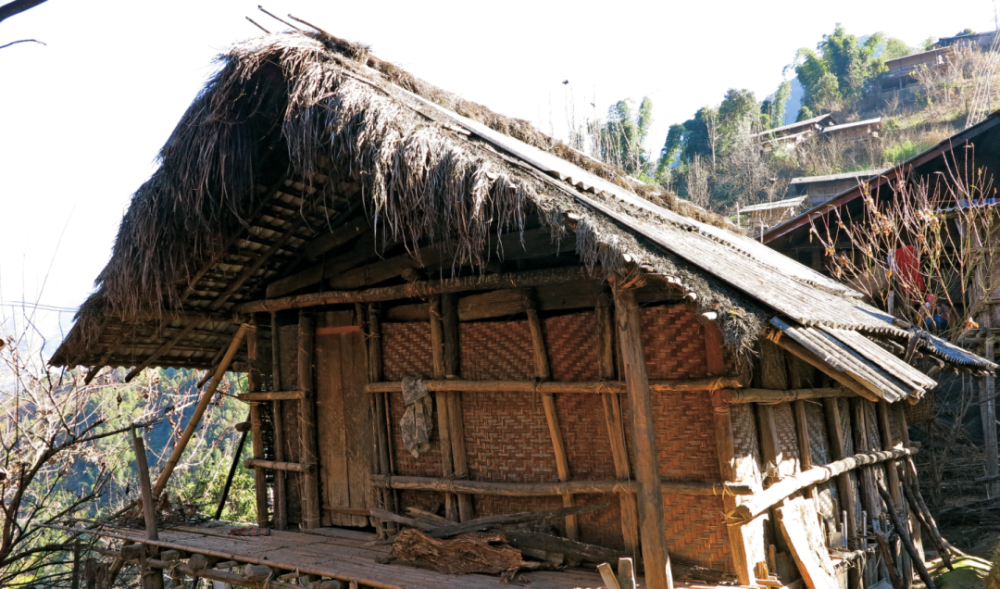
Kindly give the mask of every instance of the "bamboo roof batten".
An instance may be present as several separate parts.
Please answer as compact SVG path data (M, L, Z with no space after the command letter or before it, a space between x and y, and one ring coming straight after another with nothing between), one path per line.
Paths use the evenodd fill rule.
M515 380L499 381L485 381L448 379L424 381L429 392L458 392L467 391L490 392L515 392L545 394L561 394L574 393L597 394L605 393L624 394L626 390L624 383L619 381L563 382ZM650 391L654 393L701 390L733 389L741 386L738 379L730 377L707 377L695 379L650 381ZM402 382L382 382L365 385L365 392L372 393L402 392Z
M516 483L485 481L460 480L444 478L391 475L371 475L372 485L379 488L402 490L440 491L478 495L522 497L558 496L565 493L580 494L609 494L623 492L634 494L636 490L636 483L632 481L599 480L595 481L572 480L563 482L539 483ZM662 480L661 485L664 494L721 496L725 494L740 495L752 495L754 491L750 485L735 483L680 481Z

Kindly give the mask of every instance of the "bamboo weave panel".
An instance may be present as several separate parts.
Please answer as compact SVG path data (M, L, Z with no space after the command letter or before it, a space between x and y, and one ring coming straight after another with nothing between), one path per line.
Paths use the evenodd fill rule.
M840 409L844 444L846 457L855 454L855 448L852 429L852 424L850 404L846 398L842 399L838 399L838 405ZM854 502L855 522L858 530L862 524L862 514L863 508L861 500L861 489L858 479L858 470L853 470L848 474L854 491Z
M725 569L730 557L728 532L721 518L725 511L722 497L685 495L667 495L663 501L666 526L666 535L671 558L709 568L720 570Z
M822 405L815 403L806 403L807 422L810 448L814 465L822 466L832 462L829 446L824 411ZM817 486L817 494L819 501L818 510L823 518L840 521L839 497L835 481L828 481Z

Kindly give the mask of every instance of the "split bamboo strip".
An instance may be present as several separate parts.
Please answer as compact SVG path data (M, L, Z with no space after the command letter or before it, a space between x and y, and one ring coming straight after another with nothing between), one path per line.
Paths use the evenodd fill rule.
M276 529L283 530L287 528L287 488L285 471L277 469L274 475L274 522ZM285 456L285 448L283 414L283 401L272 401L272 419L274 439L274 449L275 461L283 463ZM281 351L280 332L277 313L271 313L272 359L272 392L281 388L281 364L280 357Z
M564 268L495 274L428 281L421 281L400 285L353 291L338 291L308 294L249 302L238 307L240 313L269 312L329 305L333 304L378 302L409 298L419 298L470 291L553 285L590 278L590 273L583 267Z
M642 550L646 573L646 585L651 589L673 589L673 582L666 542L666 532L661 485L658 470L656 439L650 390L641 335L641 320L634 292L616 288L615 293L617 330L635 442L637 494Z
M243 341L246 334L250 327L249 324L242 324L233 339L222 361L218 367L208 387L202 396L183 433L176 443L172 453L158 477L152 491L154 497L158 497L165 487L171 475L201 419L210 402L214 396L232 360Z
M543 382L549 379L551 375L542 323L537 311L537 306L532 293L525 295L524 301L533 347L536 378ZM551 394L542 393L541 400L553 447L558 477L561 483L569 480L569 464L554 398ZM566 531L566 537L572 540L579 540L579 529L576 515L567 515L565 519ZM574 503L572 495L565 491L562 495L563 507L572 507Z
M472 494L476 495L521 497L552 496L567 494L602 494L621 493L633 495L637 492L637 484L632 481L574 481L543 483L508 483L485 481L466 481L444 478L407 476L372 475L371 482L373 487L401 490L431 491ZM715 483L672 481L661 481L662 492L666 495L696 495L707 496L750 495L754 492L749 485L730 483Z
M311 314L303 312L299 315L297 346L297 388L305 392L299 402L299 437L301 461L313 465L318 464L316 411L313 384L314 326ZM319 494L319 484L315 469L304 471L301 482L302 502L302 528L313 529L320 527L322 515Z
M749 521L795 493L810 486L824 482L837 475L848 472L859 467L873 465L889 460L894 460L915 454L917 450L910 448L861 453L823 466L817 466L792 477L785 478L759 493L727 515L728 520L736 524Z
M619 396L615 394L606 393L601 396L617 480L622 481L631 481L631 473ZM601 293L598 298L595 310L597 325L597 339L600 377L607 381L613 381L617 378L614 353L614 324L610 298L607 293ZM639 547L638 513L635 497L630 494L620 493L620 518L625 547L629 554L639 556Z
M723 390L722 401L732 404L757 403L774 404L795 401L842 397L853 395L851 391L845 388L811 388L780 390L775 390L755 388L746 388L737 390L729 389Z
M615 381L567 382L542 382L523 380L506 380L488 381L447 379L426 381L429 392L457 392L464 391L487 392L513 392L545 394L568 394L572 393L589 394L627 394L627 387L625 383ZM664 393L682 391L714 390L742 386L737 379L728 377L708 377L694 379L649 381L649 389L651 393ZM369 393L402 392L402 382L391 382L373 383L365 386L365 391Z
M264 468L284 472L309 473L314 473L317 466L313 463L302 463L292 462L274 461L262 459L250 458L243 463L248 468Z
M831 444L831 454L836 461L848 458L846 451L846 444L843 436L844 430L840 408L841 399L832 398L824 400L824 411ZM845 472L838 475L837 480L841 509L847 512L847 530L841 530L841 534L845 534L849 538L858 538L858 516L856 508L856 488L849 474Z
M461 358L459 332L458 302L455 294L444 294L441 298L441 314L444 339L444 357L445 377L455 379L459 375ZM469 478L468 457L465 444L464 413L462 407L461 389L452 389L448 395L448 410L449 430L452 446L452 456L455 479L465 480ZM460 522L466 522L476 517L471 496L460 493L457 497Z
M866 510L869 522L876 520L882 513L883 507L877 491L875 469L868 467L860 468L859 476L862 504ZM850 404L852 411L851 429L853 434L855 451L859 453L873 450L868 436L869 426L865 408L865 399L855 398L850 400ZM862 530L863 534L867 536L868 530Z
M299 400L303 399L305 395L305 391L268 391L264 392L250 392L237 395L237 398L242 401L249 402L274 401L291 400Z

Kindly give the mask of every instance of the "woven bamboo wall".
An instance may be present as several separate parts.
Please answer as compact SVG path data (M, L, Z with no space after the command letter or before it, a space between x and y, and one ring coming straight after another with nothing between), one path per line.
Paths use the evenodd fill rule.
M556 482L558 478L552 443L540 398L525 393L462 393L462 406L470 479L515 482ZM655 396L654 403L660 471L665 480L716 482L720 480L711 405L707 392L696 391ZM526 320L470 322L460 324L460 378L474 380L531 380L535 373L530 332ZM692 310L682 305L646 307L642 311L644 344L650 379L683 379L706 376L703 330ZM726 566L729 548L721 498L679 495L664 498L665 517L672 556L678 560L720 569ZM615 472L601 398L596 395L558 395L555 400L572 480L614 480ZM553 381L599 380L595 313L583 312L544 318L544 328ZM430 326L422 323L383 323L385 379L398 381L407 376L431 377ZM575 497L577 504L612 504L610 509L578 517L582 541L623 549L618 497L611 495L582 495ZM415 459L403 448L397 425L404 409L399 394L390 395L391 433L396 474L441 477L438 432L434 430L431 449ZM561 507L559 497L533 497L527 498L474 496L474 504L477 516ZM400 492L401 506L434 509L443 501L438 493ZM627 398L621 397L627 444L632 452L632 438ZM562 521L554 524L562 532Z

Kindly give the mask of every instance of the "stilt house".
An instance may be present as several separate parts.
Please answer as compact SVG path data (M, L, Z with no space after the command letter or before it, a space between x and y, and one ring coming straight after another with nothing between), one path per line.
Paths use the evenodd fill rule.
M674 199L511 119L434 87L327 33L270 35L238 45L221 58L221 69L191 106L162 150L160 169L137 191L121 225L111 261L52 362L60 366L131 367L130 377L152 366L247 371L253 449L259 526L278 530L270 537L236 538L208 527L107 533L160 549L377 587L499 587L497 577L445 575L384 561L387 548L357 538L391 535L399 521L468 522L489 516L564 509L548 531L572 543L560 545L580 563L595 560L587 554L632 556L645 572L640 584L656 589L698 581L781 586L802 577L807 587L862 586L848 571L862 562L872 528L907 516L910 447L901 407L936 386L922 363L945 362L986 372L996 366L900 322L865 303L850 289L756 242L714 216ZM534 588L605 585L596 574L568 570L524 573ZM503 530L508 542L530 552L531 538L552 536L521 527ZM151 491L169 492L169 461ZM887 513L877 487L884 486L900 512ZM924 358L908 364L901 356L909 344ZM870 565L863 572L872 583L880 573Z

